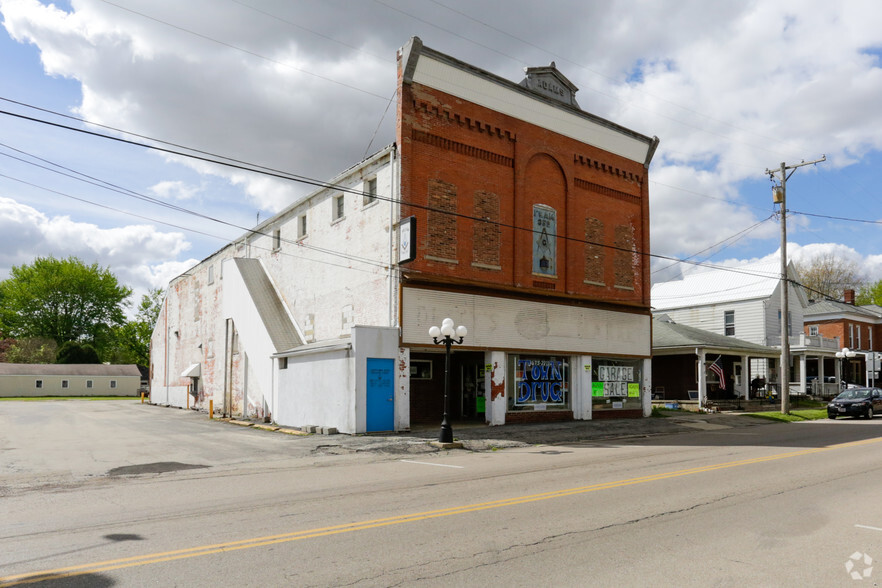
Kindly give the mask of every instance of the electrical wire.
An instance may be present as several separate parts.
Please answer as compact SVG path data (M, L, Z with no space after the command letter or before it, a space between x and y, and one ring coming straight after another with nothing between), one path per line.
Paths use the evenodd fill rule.
M200 155L196 155L87 130L6 111L0 110L0 113L30 121L49 125L54 127L150 149L251 172L294 181L330 190L362 196L362 191L285 172L262 166L228 158L224 161ZM610 250L640 255L649 258L660 259L702 267L707 267L751 275L756 275L742 270L658 254L635 250L605 243L599 243L564 235L550 235L562 240L601 247ZM376 195L378 199L429 211L441 213L468 220L487 223L503 228L534 233L534 229L490 220L484 218L433 208L428 206L380 195ZM193 149L198 153L206 153Z

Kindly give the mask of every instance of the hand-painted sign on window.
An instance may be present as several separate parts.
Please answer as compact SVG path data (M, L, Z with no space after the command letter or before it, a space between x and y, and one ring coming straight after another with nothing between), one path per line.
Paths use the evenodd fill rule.
M557 233L556 216L556 210L545 205L537 204L533 208L533 264L532 269L533 273L556 276L556 237Z
M556 404L567 404L567 366L564 360L552 358L545 359L535 358L519 358L517 361L515 402L516 406Z
M611 397L616 398L639 397L640 392L639 383L634 381L634 368L629 366L611 365L602 365L597 367L597 381L592 382L592 396L599 397Z

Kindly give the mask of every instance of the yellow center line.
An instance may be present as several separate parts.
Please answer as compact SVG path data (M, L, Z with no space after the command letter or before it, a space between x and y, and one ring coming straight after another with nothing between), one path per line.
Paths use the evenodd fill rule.
M881 442L881 438L876 438L766 456L732 461L565 489L409 514L280 534L207 545L40 571L0 577L0 588L49 580L202 556L357 531L511 506L664 480L808 455L833 450Z

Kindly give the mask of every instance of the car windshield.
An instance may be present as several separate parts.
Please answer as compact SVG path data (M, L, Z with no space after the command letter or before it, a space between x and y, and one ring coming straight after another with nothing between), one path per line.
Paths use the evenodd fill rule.
M848 400L865 399L870 398L872 392L868 389L852 389L841 392L836 398L838 400Z

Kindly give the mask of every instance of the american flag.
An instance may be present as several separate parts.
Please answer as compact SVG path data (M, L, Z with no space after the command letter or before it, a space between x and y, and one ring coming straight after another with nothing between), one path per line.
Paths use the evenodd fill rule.
M718 357L708 368L719 376L719 385L720 389L725 390L726 388L724 372L722 367L721 356Z

